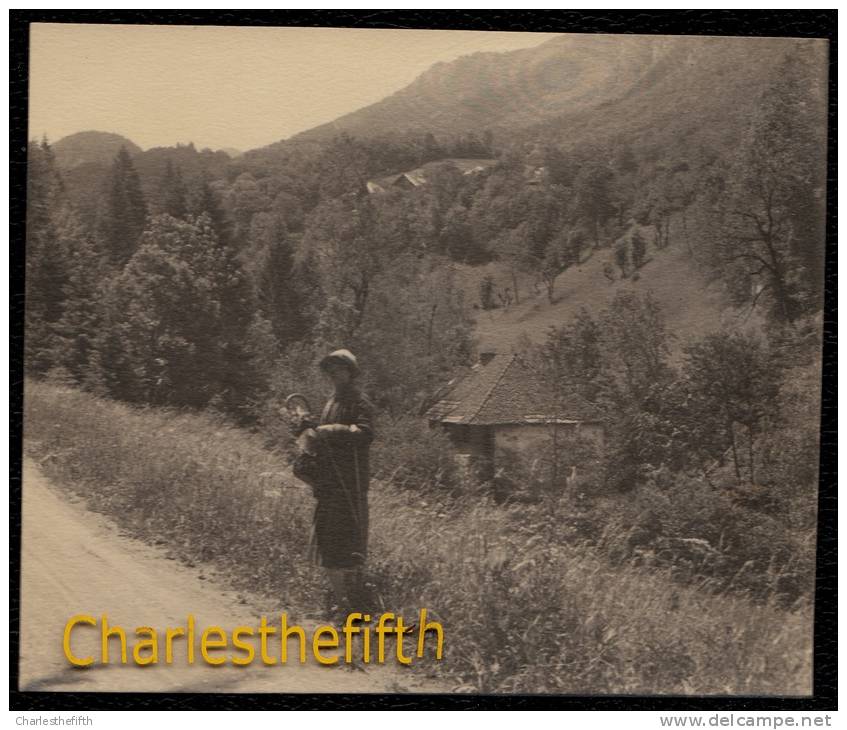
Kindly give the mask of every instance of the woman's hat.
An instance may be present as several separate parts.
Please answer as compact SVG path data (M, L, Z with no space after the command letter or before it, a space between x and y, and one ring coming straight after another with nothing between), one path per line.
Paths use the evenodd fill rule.
M357 375L359 371L357 360L355 356L347 349L339 349L325 356L319 363L320 368L325 370L331 362L338 362L348 367L353 374Z

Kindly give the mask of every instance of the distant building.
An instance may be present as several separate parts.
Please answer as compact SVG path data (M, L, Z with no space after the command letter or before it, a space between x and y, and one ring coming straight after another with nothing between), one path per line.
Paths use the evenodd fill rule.
M497 163L496 159L447 158L441 160L433 161L415 169L375 179L367 182L367 189L371 194L385 193L392 189L414 189L426 185L433 170L439 166L446 165L454 167L464 175L473 175L488 169Z
M603 420L598 408L574 392L557 406L537 374L533 373L519 355L511 354L482 353L479 363L465 375L448 384L439 395L439 399L425 414L432 425L440 424L448 434L461 464L474 468L484 479L493 475L499 458L507 452L530 454L544 448L550 448L552 428L562 435L578 434L602 445L604 434Z

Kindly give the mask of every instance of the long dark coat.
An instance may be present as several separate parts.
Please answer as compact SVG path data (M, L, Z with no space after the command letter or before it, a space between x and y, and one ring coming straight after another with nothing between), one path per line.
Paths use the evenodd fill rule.
M312 556L321 565L328 568L349 568L361 565L366 559L368 531L369 447L374 437L373 408L370 402L358 389L352 387L332 396L324 406L319 425L340 424L357 426L358 432L345 431L321 433L318 452L323 477L314 490L317 502L314 515L312 541Z

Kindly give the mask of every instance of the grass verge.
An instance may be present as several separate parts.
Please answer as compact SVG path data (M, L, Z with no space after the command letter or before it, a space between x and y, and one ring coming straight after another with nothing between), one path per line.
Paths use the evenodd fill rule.
M565 539L566 503L501 507L478 493L449 499L426 487L398 489L374 482L371 494L371 555L368 572L388 610L413 615L423 606L445 627L445 658L413 665L441 675L460 692L803 695L811 693L812 611L807 603L789 610L772 603L754 605L742 596L719 595L674 583L664 571L613 564L598 551ZM272 596L294 616L309 616L322 602L322 579L306 558L312 503L311 494L288 476L284 456L267 448L262 437L232 427L213 416L127 406L67 387L28 380L25 385L24 448L55 482L85 498L88 508L108 515L136 537L165 544L180 560L211 562L235 586Z

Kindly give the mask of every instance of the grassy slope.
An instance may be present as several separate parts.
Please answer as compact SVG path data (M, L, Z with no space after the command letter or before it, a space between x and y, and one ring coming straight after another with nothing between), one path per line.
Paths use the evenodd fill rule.
M669 332L675 336L674 349L677 353L687 341L714 330L744 325L746 312L738 312L728 308L717 282L709 283L693 263L678 226L672 232L671 244L666 250L656 251L651 243L648 247L648 262L639 272L639 280L621 279L617 268L615 283L610 282L603 274L603 264L612 260L613 247L595 250L589 259L565 272L557 279L554 303L549 304L543 285L535 293L532 277L524 276L519 280L521 303L507 308L476 312L476 329L480 349L507 352L513 349L524 334L536 342L542 341L549 327L565 325L583 307L595 314L609 305L618 291L629 290L644 294L649 292L662 308ZM494 275L497 288L501 290L512 286L509 276L497 263L483 267L456 267L456 275L470 302L478 302L479 282L487 274ZM645 227L641 232L648 241L652 241L652 231Z
M811 613L807 604L791 611L673 583L666 572L610 562L609 557L567 537L568 504L500 508L476 494L448 503L433 493L392 488L376 483L372 487L370 576L387 608L412 616L422 606L445 625L445 660L441 663L421 662L414 667L436 669L461 691L590 693L807 694L811 688ZM65 387L29 381L25 385L25 449L55 482L83 496L89 508L106 513L136 537L164 543L184 562L210 561L236 585L272 595L299 620L320 605L321 577L306 561L306 546L312 501L307 491L289 481L282 455L269 450L259 436L234 429L205 415L132 408Z

